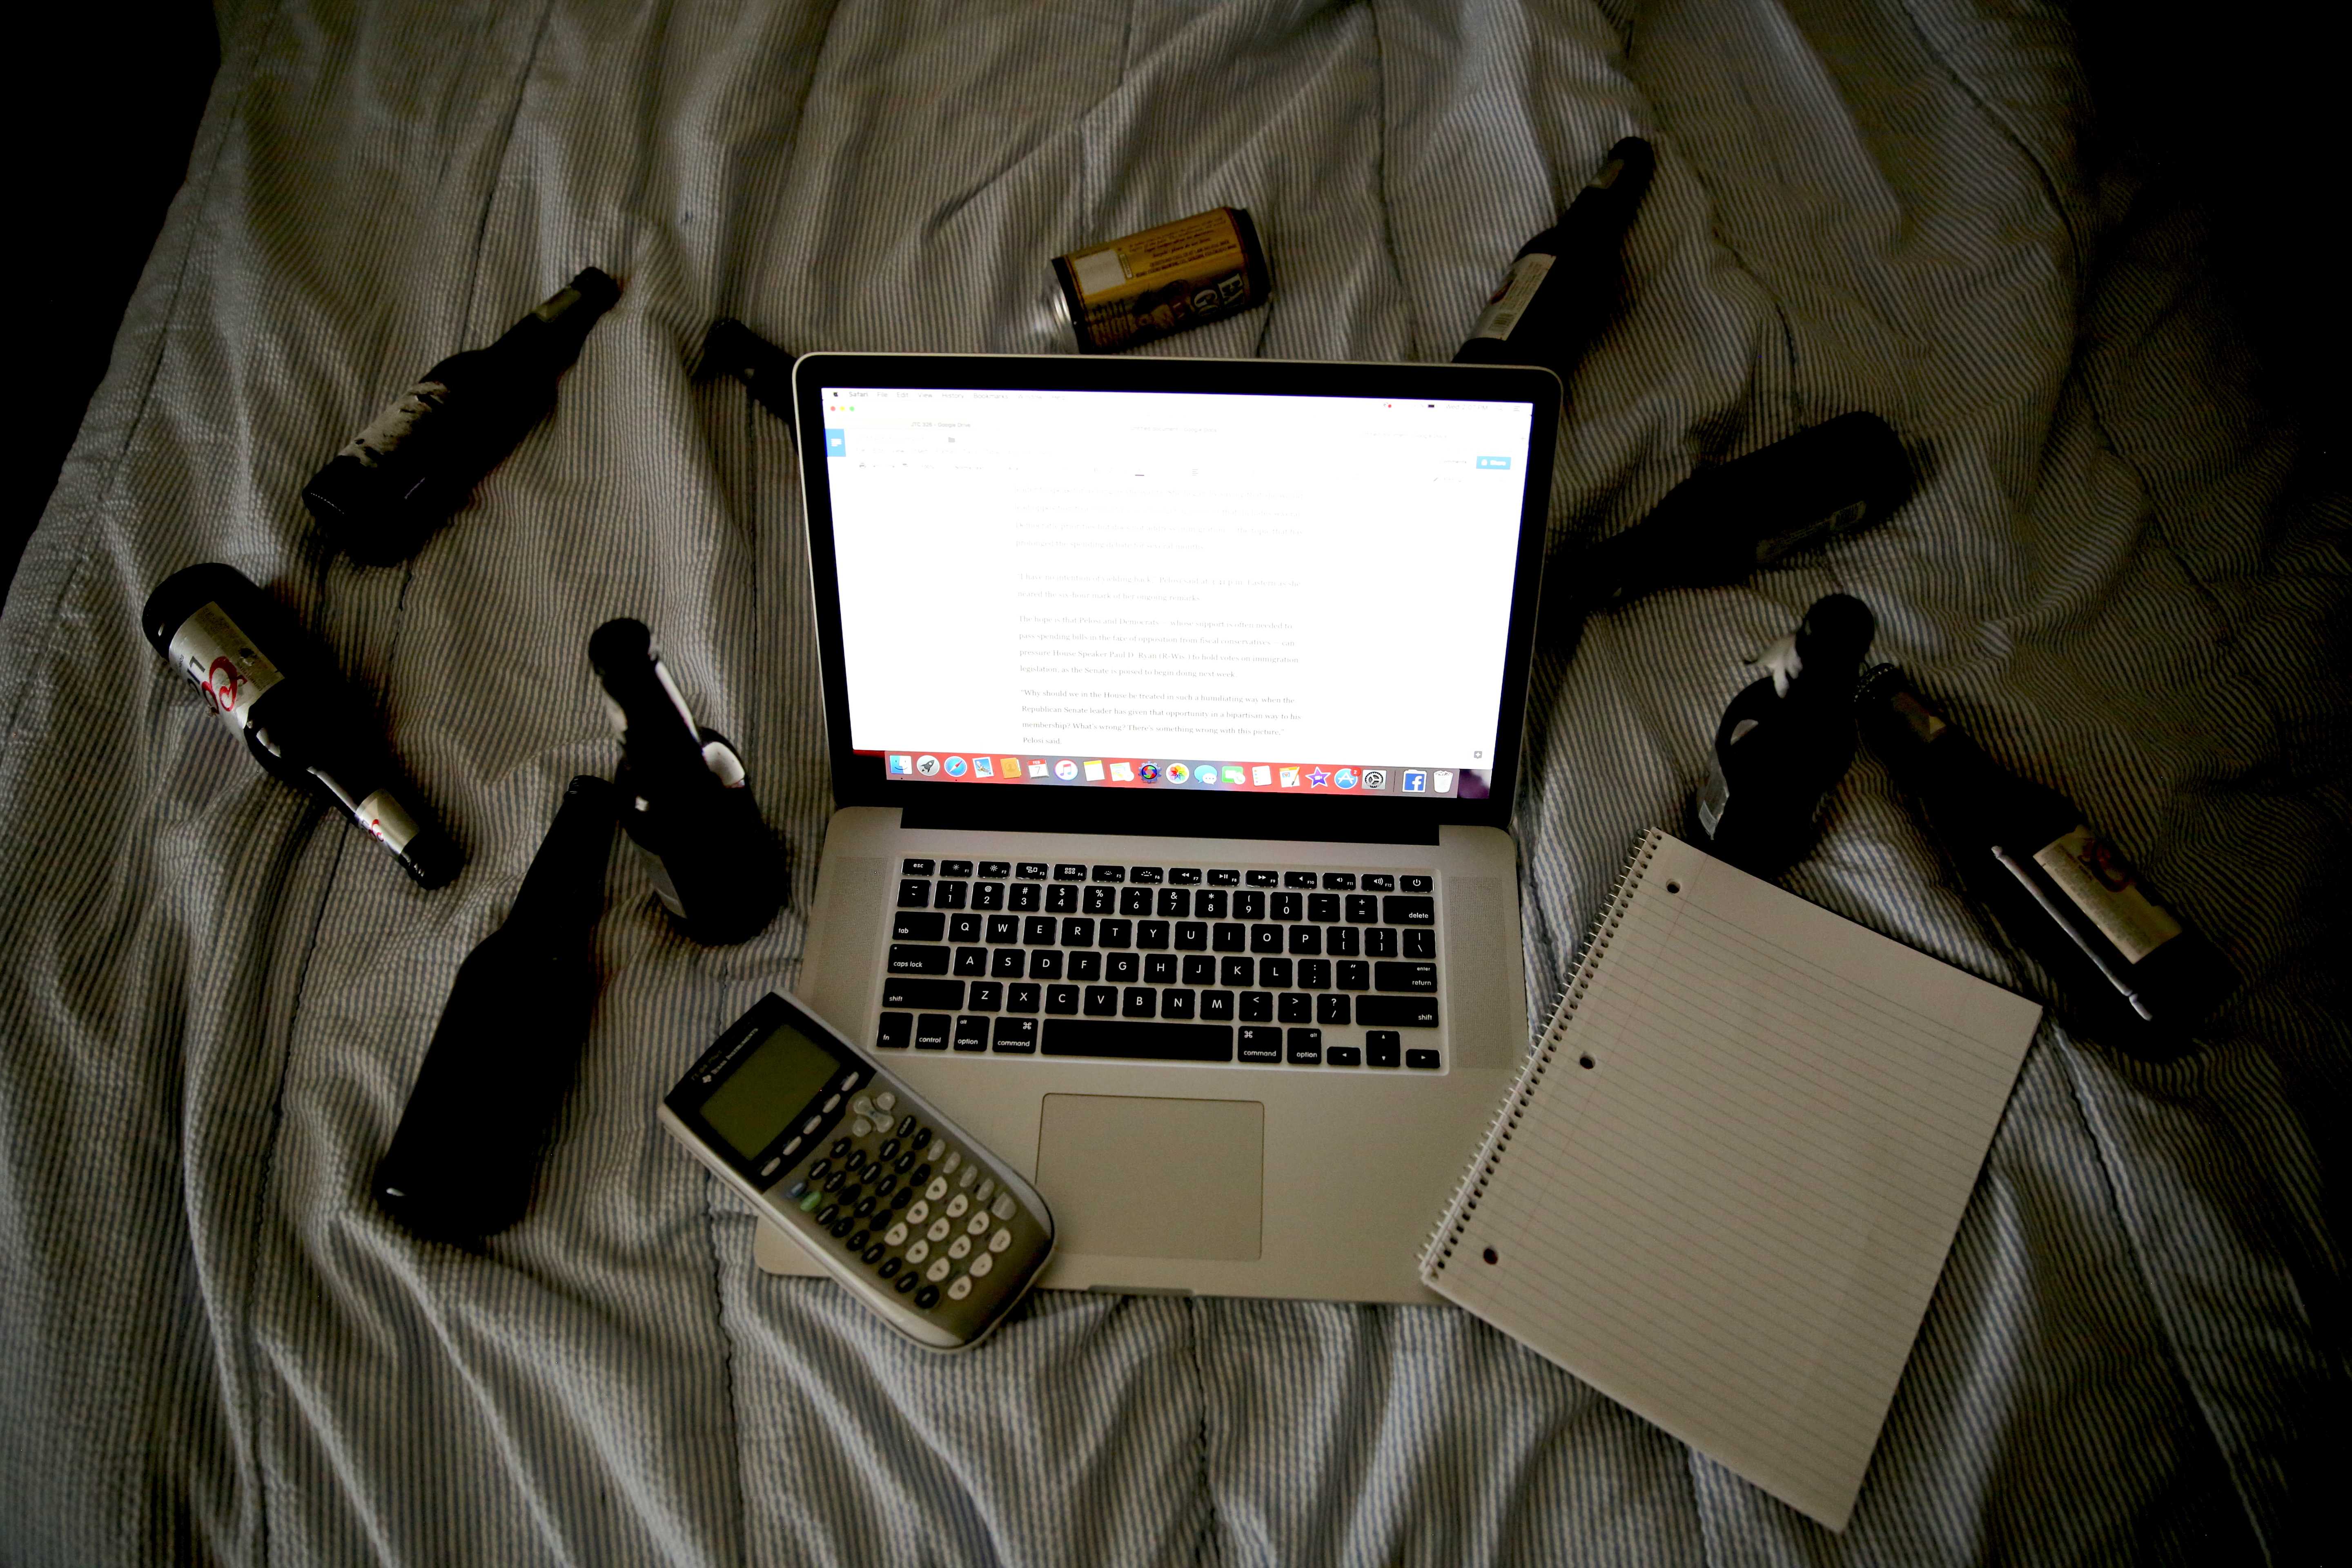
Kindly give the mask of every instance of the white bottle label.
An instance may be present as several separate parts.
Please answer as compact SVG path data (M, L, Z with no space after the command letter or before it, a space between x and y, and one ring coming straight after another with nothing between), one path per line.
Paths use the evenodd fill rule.
M395 450L419 419L440 407L447 390L443 384L425 380L414 385L400 400L389 407L346 445L338 455L355 458L363 467L374 468Z
M173 659L202 690L232 728L241 734L247 726L249 710L258 697L283 679L282 672L256 648L242 628L215 603L206 603L185 619L168 644Z
M1532 252L1517 259L1502 286L1492 296L1470 336L1507 341L1555 261L1552 256Z
M353 813L355 819L373 836L395 853L403 852L420 832L419 825L409 816L397 799L387 791L380 790L370 795L359 803Z
M2131 867L2084 826L2078 826L2036 852L2032 858L2073 903L2085 914L2128 963L2137 963L2184 930L2175 918L2141 894Z

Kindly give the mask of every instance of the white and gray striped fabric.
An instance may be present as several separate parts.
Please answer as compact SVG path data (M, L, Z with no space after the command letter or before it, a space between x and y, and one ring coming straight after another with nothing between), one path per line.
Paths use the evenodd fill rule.
M2341 1184L2313 1136L2344 1104L2346 560L2342 496L2296 489L2297 445L2260 415L2198 266L2195 217L2105 165L2055 0L1233 0L236 1L195 155L61 484L5 604L0 858L0 1559L9 1563L620 1563L2299 1562L2337 1531L2314 1497L2343 1393ZM705 322L731 312L793 348L1048 350L1048 257L1219 203L1252 209L1275 268L1273 304L1146 352L1341 359L1444 359L1507 259L1628 132L1659 148L1622 314L1573 381L1551 525L1563 544L1624 527L1693 468L1858 406L1894 423L1923 475L1918 498L1884 528L1734 589L1665 594L1600 619L1536 669L1521 835L1533 1016L1642 827L1676 825L1742 664L1834 585L1874 605L1880 641L2008 763L2073 795L2250 977L2197 1058L2158 1070L2045 1025L1992 1150L1847 1531L1834 1537L1455 1310L1044 1294L982 1352L935 1360L899 1342L830 1284L759 1276L749 1215L655 1131L655 1100L727 1020L795 969L829 802L793 460L785 432L731 384L691 385L682 367ZM597 942L603 998L533 1214L477 1258L411 1241L365 1200L457 960L499 921L568 776L616 761L583 657L588 630L622 613L651 623L705 720L740 740L770 819L793 846L793 907L751 944L706 952L668 931L638 869L616 858ZM296 605L374 697L404 764L473 857L457 884L424 893L359 835L262 776L138 634L146 590L201 559L231 562ZM491 335L584 264L625 280L546 421L406 569L366 570L325 552L296 500L304 476L426 363ZM1827 906L2022 990L2043 984L1997 944L1866 755L1789 885Z

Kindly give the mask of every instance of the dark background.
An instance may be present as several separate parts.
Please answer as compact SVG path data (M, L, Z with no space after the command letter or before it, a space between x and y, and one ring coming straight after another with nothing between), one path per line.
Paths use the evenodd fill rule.
M2331 87L2319 79L2333 53L2319 35L2326 7L2202 8L2119 0L2077 0L2072 7L2093 92L2092 157L2132 159L2153 174L2152 205L2177 195L2205 207L2217 268L2278 415L2305 427L2305 487L2336 487L2346 398L2336 368L2347 363L2346 310L2321 228L2336 222L2347 137L2321 114ZM211 8L190 0L128 0L127 5L50 8L51 46L19 47L20 314L39 374L25 378L22 458L0 500L0 582L12 577L26 535L47 503L148 254L184 173L219 56ZM465 345L434 344L416 366Z

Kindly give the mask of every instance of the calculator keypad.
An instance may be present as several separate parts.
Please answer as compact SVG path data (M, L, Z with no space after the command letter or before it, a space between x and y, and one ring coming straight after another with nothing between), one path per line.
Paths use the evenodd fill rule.
M809 1245L835 1249L835 1255L926 1313L940 1309L950 1321L987 1311L1002 1289L990 1282L999 1261L1019 1237L1034 1240L1043 1228L973 1156L903 1108L897 1096L887 1090L858 1095L846 1108L853 1121L802 1170L786 1176L771 1194L779 1209L807 1213L815 1229L802 1231Z

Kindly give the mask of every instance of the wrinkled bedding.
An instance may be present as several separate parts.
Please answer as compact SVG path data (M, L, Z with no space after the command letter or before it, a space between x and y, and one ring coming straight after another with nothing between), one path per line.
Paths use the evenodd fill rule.
M1207 4L1205 0L545 0L527 5L252 0L222 7L223 64L191 166L64 477L7 598L0 812L0 1558L11 1563L971 1563L2301 1561L2326 1536L2315 1494L2343 1396L2341 1176L2317 1142L2342 1107L2347 574L2342 499L2300 483L2295 434L2264 416L2198 263L2198 217L2099 160L2064 12L2046 0L1620 0ZM1659 148L1620 313L1571 382L1550 523L1559 551L1627 526L1691 470L1854 406L1888 418L1921 472L1917 498L1885 526L1733 588L1664 594L1601 617L1535 669L1519 834L1532 1017L1543 1012L1636 833L1676 825L1744 662L1835 586L1874 606L1880 642L2006 763L2072 795L2249 978L2192 1059L2152 1068L2047 1021L2025 1063L1845 1533L1832 1535L1455 1310L1040 1293L983 1352L936 1360L901 1343L831 1284L757 1273L751 1215L655 1130L654 1101L722 1025L796 969L830 799L790 438L732 383L692 384L683 367L704 323L730 312L793 348L1047 351L1048 257L1220 203L1250 207L1274 265L1273 303L1143 352L1375 360L1447 358L1510 255L1629 132ZM476 1258L410 1240L365 1199L457 960L499 920L567 777L616 760L583 657L589 629L624 613L653 625L702 720L736 737L794 867L788 910L748 945L704 951L669 931L634 862L614 858L595 1024L530 1216ZM293 605L372 693L403 763L472 856L458 883L425 893L346 826L258 773L138 635L148 587L200 559L231 562ZM425 364L494 333L583 265L625 280L544 423L404 569L364 569L325 551L296 499L307 473ZM1789 886L1832 909L2030 994L2046 986L1964 901L1878 763L1861 758Z

